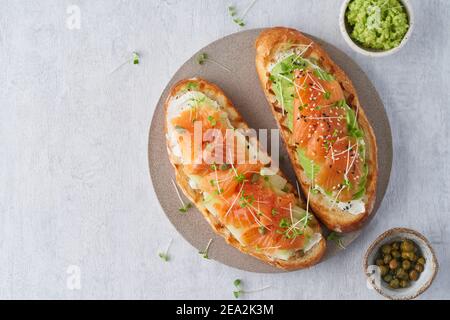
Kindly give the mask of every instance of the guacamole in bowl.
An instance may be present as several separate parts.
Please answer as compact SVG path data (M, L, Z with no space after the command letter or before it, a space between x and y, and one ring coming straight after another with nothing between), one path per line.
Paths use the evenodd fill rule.
M407 0L346 0L341 15L341 30L346 40L355 50L360 52L365 50L374 53L383 53L391 51L402 46L408 37L411 31L412 21L412 15L411 8Z

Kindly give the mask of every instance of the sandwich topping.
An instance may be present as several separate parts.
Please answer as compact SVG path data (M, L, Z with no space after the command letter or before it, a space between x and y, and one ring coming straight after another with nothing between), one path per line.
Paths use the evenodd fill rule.
M247 250L265 255L273 259L288 260L302 255L322 239L321 234L314 231L318 223L309 211L302 208L291 186L286 179L265 164L267 155L260 150L257 157L252 157L252 149L259 148L257 144L249 142L239 131L232 126L228 113L220 102L211 99L201 91L198 83L194 82L185 85L177 96L173 97L169 103L167 113L167 138L169 142L169 152L184 164L178 168L188 178L189 186L201 194L201 201L198 205L208 210L233 236ZM196 129L200 124L202 128L201 151L197 152L195 147ZM215 162L218 153L222 153L224 157L223 163ZM233 142L233 152L228 152L226 146ZM239 143L245 144L244 153L240 154ZM208 135L211 129L220 134ZM238 160L240 156L247 159L244 163Z
M366 154L364 138L364 132L360 129L357 119L359 113L348 106L342 89L338 81L322 67L314 52L312 45L286 44L286 48L270 66L270 81L271 89L276 97L277 106L285 116L282 125L291 132L290 145L295 146L298 160L311 184L312 192L322 193L333 206L353 214L358 214L366 211L364 205L368 168L365 159Z

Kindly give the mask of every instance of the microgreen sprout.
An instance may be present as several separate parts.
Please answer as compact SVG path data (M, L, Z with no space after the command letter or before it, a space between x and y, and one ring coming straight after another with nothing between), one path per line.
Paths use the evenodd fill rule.
M265 235L267 231L266 227L264 226L260 226L258 229L258 230L261 235Z
M233 283L236 290L233 291L233 294L236 299L240 298L243 294L247 294L254 293L266 290L270 288L272 286L267 286L260 289L247 291L242 289L242 282L240 279L236 279Z
M212 116L210 116L209 115L208 120L213 127L217 125L217 120Z
M197 56L197 62L199 65L203 65L208 61L215 64L226 71L231 73L232 71L227 67L221 63L209 57L210 56L206 53L202 53Z
M201 53L197 58L197 60L198 64L202 65L206 62L208 58L208 54L206 53Z
M170 239L169 243L166 250L163 252L159 252L158 254L161 259L165 262L168 262L170 260L169 251L170 248L172 244L173 240L174 239Z
M243 19L241 18L234 18L233 21L235 23L241 27L244 27L245 25L245 23Z
M192 204L190 203L188 203L186 204L178 210L182 213L187 213L189 209L193 208L192 207Z
M233 6L229 6L228 8L228 12L231 17L235 17L237 13L236 8Z
M138 53L137 52L133 52L132 56L133 58L133 64L136 65L140 63L140 57Z
M188 210L192 208L192 204L190 203L185 203L182 198L174 180L172 178L172 183L176 191L176 193L182 205L182 207L178 210L182 213L187 213Z
M248 195L242 194L242 196L240 198L240 202L239 204L241 208L247 208L245 207L250 206L254 203L254 199L255 200L253 195Z
M341 235L335 232L332 232L328 235L327 240L335 242L337 246L341 248L342 249L346 249L346 248L343 243Z
M132 57L129 59L128 59L122 63L110 72L110 74L112 74L119 70L121 68L125 65L129 63L134 63L132 64L136 65L140 63L140 55L135 51L133 52L132 53Z
M243 174L241 173L234 177L234 178L237 182L241 183L245 181L246 180L246 176Z
M199 251L199 254L205 259L209 259L209 255L208 255L210 247L213 241L213 239L210 239L205 249L201 251Z
M232 21L236 24L241 27L243 27L246 25L245 20L244 20L248 13L255 4L257 0L252 0L249 5L240 17L237 16L237 11L235 6L229 6L228 9L228 13L232 19Z

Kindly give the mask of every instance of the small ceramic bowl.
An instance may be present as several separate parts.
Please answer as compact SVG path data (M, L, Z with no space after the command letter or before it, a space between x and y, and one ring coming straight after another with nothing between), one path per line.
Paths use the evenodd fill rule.
M395 228L387 231L379 236L371 245L368 249L365 255L363 265L365 274L375 290L388 299L397 300L407 300L414 299L427 290L432 283L437 273L439 266L434 251L429 242L423 235L416 231L404 228ZM403 239L411 239L419 248L426 261L424 270L417 281L412 281L410 287L406 288L394 289L390 288L382 279L375 280L374 272L376 269L375 260L381 246L387 243Z
M387 56L399 51L406 43L410 37L413 30L414 24L414 14L411 5L408 0L399 0L403 5L405 7L409 22L409 28L399 46L393 48L388 50L377 50L363 47L358 44L352 40L349 34L349 28L346 22L345 16L349 2L353 0L344 0L341 8L339 20L340 30L343 37L347 44L355 51L364 55L372 57L382 57Z

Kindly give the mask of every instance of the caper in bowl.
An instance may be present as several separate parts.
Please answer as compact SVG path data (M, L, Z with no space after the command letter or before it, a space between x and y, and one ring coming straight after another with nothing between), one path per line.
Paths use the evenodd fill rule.
M405 238L385 244L381 246L375 259L375 264L380 268L379 272L382 279L387 285L393 289L404 288L409 287L412 281L417 281L424 270L426 262L426 260L417 244L412 240Z

